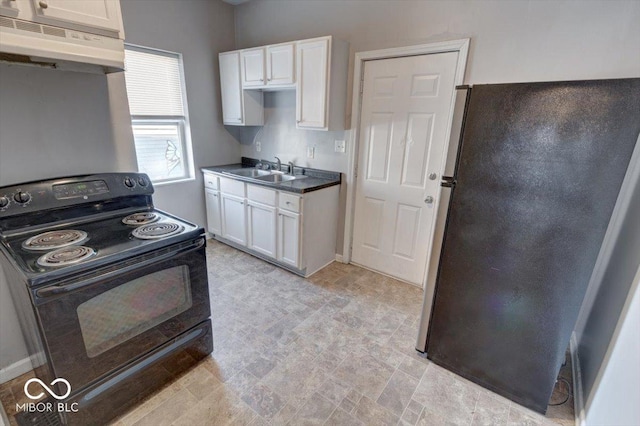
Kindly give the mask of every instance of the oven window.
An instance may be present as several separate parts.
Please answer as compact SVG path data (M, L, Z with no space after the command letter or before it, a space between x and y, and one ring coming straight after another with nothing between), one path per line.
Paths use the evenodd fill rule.
M97 356L114 347L152 328L170 318L190 308L192 304L188 266L183 265L152 273L128 282L99 295L79 305L77 311L79 321L87 354L90 358Z

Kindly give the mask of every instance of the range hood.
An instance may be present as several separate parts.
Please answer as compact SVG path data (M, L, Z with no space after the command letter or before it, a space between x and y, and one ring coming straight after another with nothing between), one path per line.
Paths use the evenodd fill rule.
M0 6L0 61L65 70L96 73L110 73L124 70L124 44L119 4L117 0L92 0L92 8L98 2L104 5L105 16L111 20L111 28L90 16L88 22L72 21L67 16L75 17L74 12L60 7L56 10L56 2L49 0L50 6L44 1L36 2L21 0L8 2L14 7ZM76 13L76 16L83 17L83 13Z

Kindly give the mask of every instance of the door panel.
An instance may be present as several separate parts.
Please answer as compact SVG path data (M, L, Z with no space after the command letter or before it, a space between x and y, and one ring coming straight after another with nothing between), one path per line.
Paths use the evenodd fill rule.
M248 248L252 249L271 257L276 258L276 208L251 202L248 202L247 210L248 214Z
M278 214L278 255L277 259L282 262L298 268L300 267L299 256L299 248L300 216L299 214L288 212L285 210L280 210Z
M393 131L393 113L378 113L372 115L368 141L369 149L366 166L367 176L367 180L375 180L384 182L388 182L389 161L391 142L391 138Z
M352 258L353 262L415 284L422 285L426 266L436 203L425 203L426 196L438 198L438 179L431 180L426 177L431 173L441 174L450 117L458 52L445 53L369 61L365 63L358 162L362 172L357 176L354 230Z
M221 195L222 201L223 237L246 247L246 212L244 199L226 194Z
M407 128L406 132L407 136L404 142L404 156L402 172L402 184L406 186L424 187L429 155L432 141L433 118L433 114L419 114L409 113Z
M297 66L297 82L298 86L296 91L297 99L296 107L297 117L297 126L307 128L323 128L327 127L326 104L326 97L328 77L328 66L329 40L322 40L302 42L297 44L296 58Z
M218 191L213 191L207 188L205 191L206 206L207 218L207 230L211 233L215 235L221 235L221 221L220 200L220 196Z
M264 48L255 49L241 52L242 76L242 84L244 87L257 86L261 86L265 84L264 73Z

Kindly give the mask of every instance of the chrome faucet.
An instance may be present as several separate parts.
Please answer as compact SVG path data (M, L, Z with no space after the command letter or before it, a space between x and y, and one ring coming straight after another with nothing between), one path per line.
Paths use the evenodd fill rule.
M280 171L281 171L281 161L277 156L275 157L277 161L277 169L275 170Z
M294 163L290 161L288 162L289 172L290 175L294 175Z

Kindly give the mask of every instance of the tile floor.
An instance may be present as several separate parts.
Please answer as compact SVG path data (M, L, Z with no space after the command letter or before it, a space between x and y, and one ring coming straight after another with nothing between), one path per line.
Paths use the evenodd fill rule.
M550 407L546 418L451 373L421 357L414 349L423 292L414 287L351 265L334 263L307 279L300 278L251 256L214 241L209 241L208 256L215 349L211 356L136 407L113 421L115 426L144 425L419 425L573 425L573 399L558 407ZM12 415L15 398L28 374L0 386L0 397L8 413Z

